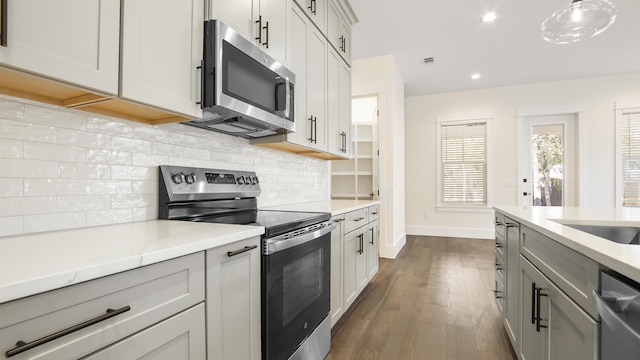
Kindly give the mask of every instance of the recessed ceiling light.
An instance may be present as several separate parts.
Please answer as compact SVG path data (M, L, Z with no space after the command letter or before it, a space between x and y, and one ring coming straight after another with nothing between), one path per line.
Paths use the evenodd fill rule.
M475 73L471 75L471 79L476 80L480 78L482 76L478 73Z
M494 12L490 12L486 14L485 14L482 19L483 22L491 22L495 20L497 16L496 15Z

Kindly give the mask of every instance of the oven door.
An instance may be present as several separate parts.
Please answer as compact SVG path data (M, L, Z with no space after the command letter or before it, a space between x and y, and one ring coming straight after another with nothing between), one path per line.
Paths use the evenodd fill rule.
M313 239L262 257L262 285L263 289L262 314L262 336L263 358L271 360L287 359L328 315L330 310L330 258L331 232L332 226L327 226L316 233Z

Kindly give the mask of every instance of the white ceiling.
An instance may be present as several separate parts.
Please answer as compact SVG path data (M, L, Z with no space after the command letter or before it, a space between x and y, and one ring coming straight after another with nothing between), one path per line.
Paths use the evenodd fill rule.
M611 0L618 10L616 22L605 33L578 43L567 45L556 45L545 42L540 36L540 25L548 15L569 4L569 0L349 0L359 20L352 28L352 46L353 60L392 53L404 79L406 96L572 79L635 72L640 72L640 0ZM482 23L481 18L487 11L494 11L498 18L492 23ZM421 63L424 57L434 57L435 61L429 65ZM480 73L482 77L477 80L470 79L471 73Z

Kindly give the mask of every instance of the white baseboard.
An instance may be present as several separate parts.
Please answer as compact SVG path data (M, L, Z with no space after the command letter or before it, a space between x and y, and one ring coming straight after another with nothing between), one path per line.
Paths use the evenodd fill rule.
M380 257L390 259L395 259L398 254L403 247L406 243L406 234L403 234L395 240L392 246L381 246L380 251Z
M495 232L494 228L466 228L446 227L411 225L406 225L406 235L413 235L428 236L449 237L472 238L485 239L495 239Z

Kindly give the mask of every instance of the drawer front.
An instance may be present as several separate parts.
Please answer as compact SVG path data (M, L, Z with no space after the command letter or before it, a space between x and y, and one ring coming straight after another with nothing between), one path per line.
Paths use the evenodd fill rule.
M204 301L204 252L186 256L105 277L60 289L5 303L0 305L0 358L5 360L6 350L14 349L18 341L29 343L64 330L71 330L77 325L77 330L11 357L11 359L68 359L81 357L100 349L200 302ZM91 320L97 320L106 315L106 319L87 326L78 325ZM107 309L120 310L109 314Z
M206 359L205 332L205 317L204 304L201 303L195 307L183 312L115 344L85 358L84 360L142 359L152 360L157 359L171 359L202 360Z
M368 223L368 209L364 209L355 211L345 214L345 233L347 233L365 225Z
M375 206L370 206L368 209L368 222L372 222L373 221L378 220L379 216L379 206L377 205Z
M506 268L504 259L496 250L495 261L495 265L496 275L498 275L502 280L504 284L505 276L505 274Z
M598 317L595 303L592 299L592 292L598 288L598 273L599 267L596 262L577 252L525 226L521 226L521 253L558 287L594 318Z
M499 212L495 212L494 220L496 236L498 233L504 237L505 235L505 216Z
M507 244L504 236L499 234L496 231L495 238L495 243L496 251L504 260L505 256Z
M495 286L494 295L497 307L499 312L504 316L504 283L502 279L498 276L496 271L495 282Z

